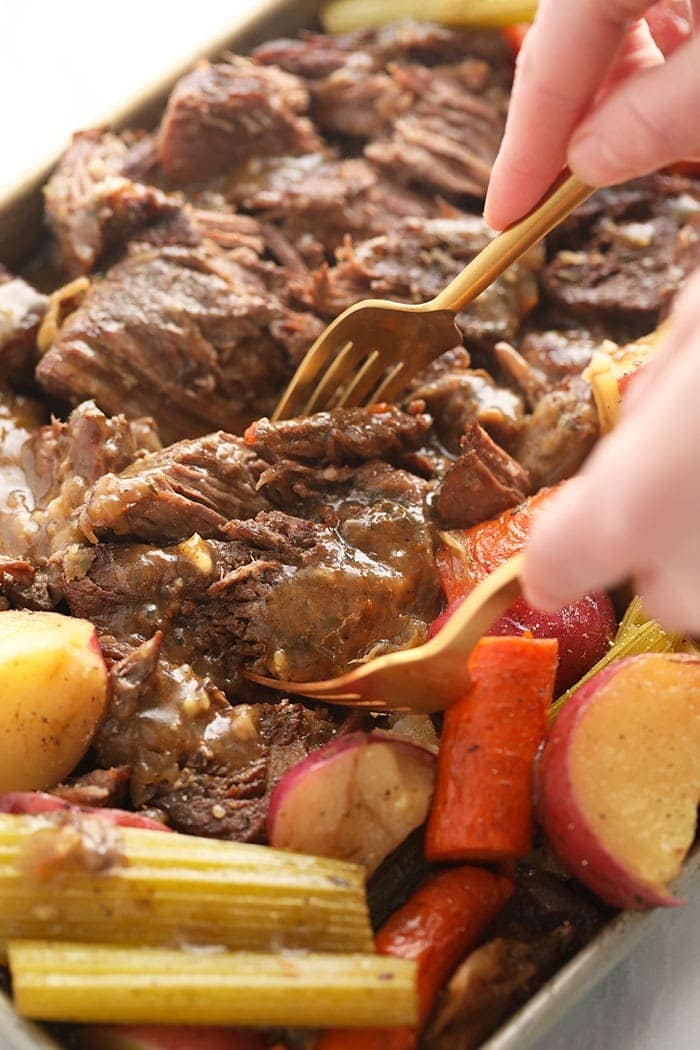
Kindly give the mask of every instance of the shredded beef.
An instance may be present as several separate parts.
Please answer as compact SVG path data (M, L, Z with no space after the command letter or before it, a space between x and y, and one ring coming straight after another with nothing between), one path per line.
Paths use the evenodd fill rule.
M529 331L521 340L518 347L520 354L538 374L547 385L554 385L571 375L579 375L590 362L593 352L602 342L602 334L596 329L576 327L560 330Z
M64 323L57 338L36 369L38 382L51 394L73 402L92 397L105 412L123 412L131 418L152 414L166 442L207 433L217 426L231 432L239 431L253 419L270 412L293 370L293 361L299 353L299 332L293 312L266 285L275 278L275 266L265 264L249 249L241 248L226 254L210 244L193 248L138 246L102 279L94 283L79 308ZM312 323L303 329L310 342L322 326Z
M336 265L319 273L313 287L311 303L316 311L335 316L351 305L366 298L383 298L410 303L420 303L433 298L496 236L480 217L458 214L450 217L421 219L411 218L399 222L386 234L358 244L349 244L338 250ZM457 322L469 347L489 348L497 340L515 338L523 319L536 305L538 297L536 273L544 261L540 247L530 252L480 295L476 301L457 315Z
M141 458L122 472L104 474L87 494L80 516L80 527L85 536L93 541L103 535L132 536L157 542L183 540L195 532L204 537L220 536L223 525L232 518L248 518L270 507L267 499L255 488L265 466L240 438L219 431L204 437L180 442Z
M245 433L245 441L265 461L274 464L284 460L294 460L320 467L327 465L351 465L373 459L381 459L391 462L421 445L432 423L430 416L405 413L393 406L380 404L368 408L346 409L317 413L312 416L273 423L266 419L262 419L251 425Z
M101 129L91 129L76 134L44 189L46 216L57 241L62 265L67 275L72 276L89 272L108 250L122 245L141 227L178 211L180 201L153 186L135 180L134 168L132 148L139 148L132 135L121 137Z
M435 497L435 509L443 528L466 528L488 519L521 502L530 492L528 474L518 463L493 441L478 423L470 423L467 427L461 441L461 453L440 484Z
M96 769L71 779L67 783L56 786L51 793L72 805L83 807L109 807L122 806L127 802L130 774L130 767L125 765L103 769Z
M550 298L568 310L586 318L627 319L650 328L669 305L683 279L700 263L700 183L696 180L671 180L660 178L652 183L656 190L637 193L626 188L608 191L604 200L609 206L591 205L587 213L588 221L577 219L564 248L560 248L544 271L543 285Z
M18 562L16 571L26 579L27 573L33 576L32 565L24 561L31 551L38 527L32 515L34 508L34 495L23 465L23 448L34 432L46 422L46 408L32 399L15 394L0 384L0 554L5 560L4 576L9 572L8 563Z
M246 209L258 213L279 226L285 235L311 264L318 265L342 243L346 235L361 239L385 233L403 218L435 215L439 211L436 200L408 189L361 158L337 159L322 152L299 157L276 157L251 161L237 172L229 191L231 200Z
M522 425L523 415L523 402L520 396L507 387L497 384L487 372L469 368L469 356L463 348L456 348L442 355L414 380L407 400L408 404L422 405L435 421L435 431L444 448L453 455L458 455L463 434L468 423L477 421L498 444L510 451Z
M215 63L203 62L179 81L170 96L158 136L159 160L167 177L181 181L200 180L230 169L232 165L250 156L261 156L275 152L306 153L318 148L319 141L311 123L304 115L308 107L308 92L298 78L279 69L257 65L245 58L233 56L227 62Z
M416 183L448 195L480 197L484 195L503 132L509 93L499 84L490 83L490 65L477 60L467 59L458 64L430 69L422 66L397 67L392 74L402 91L412 96L411 107L393 121L390 133L370 143L365 149L366 156L408 183Z
M566 379L542 396L536 405L532 414L526 417L511 453L529 474L533 492L571 476L578 470L599 436L598 417L589 384L579 377L573 376Z
M31 378L36 360L36 335L47 307L47 299L23 279L14 277L0 266L0 380L26 384Z

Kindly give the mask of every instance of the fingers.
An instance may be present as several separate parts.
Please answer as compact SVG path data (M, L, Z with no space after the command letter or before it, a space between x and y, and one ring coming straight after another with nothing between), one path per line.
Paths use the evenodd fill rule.
M695 118L700 89L700 37L696 37L681 46L664 64L647 69L620 82L575 132L568 150L568 163L579 177L595 186L622 181L657 169L680 159L695 156L700 150L700 126Z
M608 588L632 577L648 611L670 629L700 633L700 481L697 464L700 441L700 286L696 279L679 302L669 329L669 344L655 363L653 392L639 401L612 434L600 443L579 477L567 483L561 493L534 523L526 554L523 582L526 597L531 604L550 609L572 601L591 590Z
M493 170L485 207L486 220L493 226L501 228L513 221L535 204L563 167L570 136L591 104L608 73L628 30L649 5L648 0L578 0L574 3L557 0L542 0L534 23L527 35L519 55L506 129L500 152Z

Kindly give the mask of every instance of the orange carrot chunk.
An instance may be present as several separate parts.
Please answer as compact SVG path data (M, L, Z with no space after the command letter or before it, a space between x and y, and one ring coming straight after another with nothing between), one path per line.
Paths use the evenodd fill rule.
M466 530L452 530L442 533L443 544L438 549L436 558L441 580L448 602L470 593L477 584L505 560L523 549L534 518L560 486L541 490L515 507L507 510L495 518L478 524Z
M417 1044L419 1033L431 1013L438 992L459 963L479 941L492 921L512 894L513 886L509 879L480 868L463 866L441 872L429 878L404 905L391 916L376 935L375 948L381 954L416 960L417 966L417 986L419 1005L419 1028L367 1029L340 1029L325 1031L317 1044L316 1050L412 1050Z
M440 744L437 781L426 834L426 855L430 861L462 860L507 861L526 855L531 849L533 821L533 769L535 755L545 733L557 667L557 642L551 639L499 636L482 638L468 662L472 685L465 697L446 710Z

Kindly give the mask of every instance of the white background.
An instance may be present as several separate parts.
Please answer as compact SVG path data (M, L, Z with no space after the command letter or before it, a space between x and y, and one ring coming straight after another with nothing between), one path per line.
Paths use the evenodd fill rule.
M157 82L168 69L222 33L234 18L255 8L257 0L117 0L116 4L97 0L0 0L0 194L60 148L72 130L100 122L131 95ZM648 939L538 1045L538 1050L700 1050L700 898L666 916L659 930Z

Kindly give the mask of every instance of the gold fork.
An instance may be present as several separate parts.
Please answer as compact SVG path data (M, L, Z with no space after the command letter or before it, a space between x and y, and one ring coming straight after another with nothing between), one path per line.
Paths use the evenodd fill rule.
M273 419L277 420L342 406L348 407L396 399L412 377L439 355L462 341L455 323L455 313L479 295L512 263L556 226L594 191L566 170L541 201L526 217L504 231L486 246L447 287L429 302L417 305L398 304L387 300L365 300L350 307L328 326L307 353L276 408Z
M270 678L245 671L247 679L276 690L306 696L326 702L377 711L408 711L431 713L444 709L465 694L469 686L468 657L486 630L521 595L520 578L523 556L519 553L506 561L480 582L435 636L423 645L376 658L337 678L314 682L297 682Z

